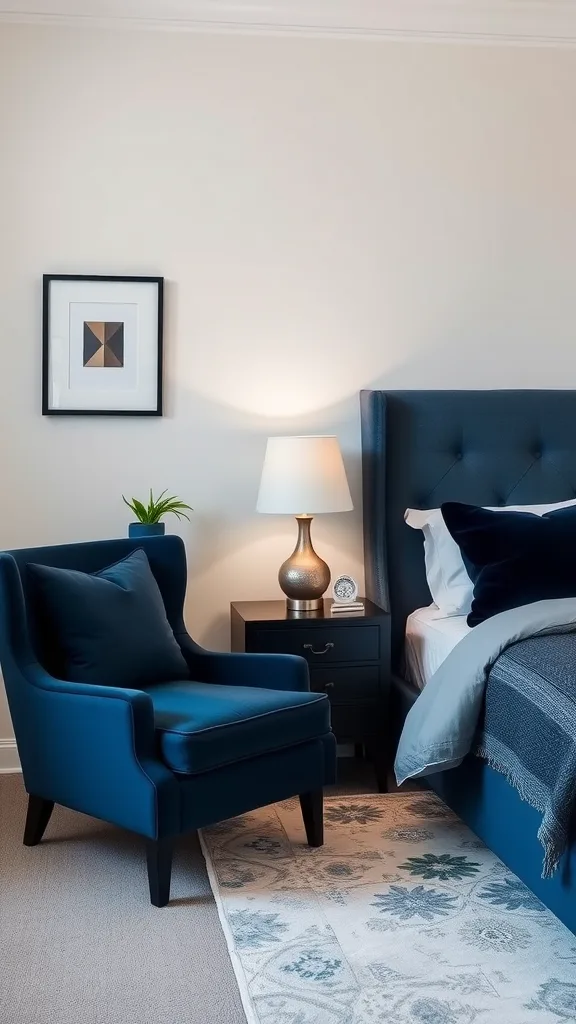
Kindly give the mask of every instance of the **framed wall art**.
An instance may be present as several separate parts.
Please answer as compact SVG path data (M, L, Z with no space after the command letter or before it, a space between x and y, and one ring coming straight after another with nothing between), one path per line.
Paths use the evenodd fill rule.
M127 276L43 275L43 338L42 415L119 415L162 416L162 362L163 278Z

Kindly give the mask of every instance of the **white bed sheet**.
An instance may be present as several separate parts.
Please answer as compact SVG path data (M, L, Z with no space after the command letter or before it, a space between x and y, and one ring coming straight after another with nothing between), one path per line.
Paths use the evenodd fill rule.
M465 615L457 616L443 617L436 606L431 606L417 609L407 618L405 641L405 656L407 676L421 691L445 659L461 639L471 631L467 624Z

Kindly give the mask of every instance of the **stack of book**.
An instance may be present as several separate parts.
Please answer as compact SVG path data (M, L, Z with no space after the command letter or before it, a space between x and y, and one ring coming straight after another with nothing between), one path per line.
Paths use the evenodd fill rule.
M355 612L364 612L365 608L363 601L355 601L344 604L340 604L333 602L331 609L331 614L349 614Z

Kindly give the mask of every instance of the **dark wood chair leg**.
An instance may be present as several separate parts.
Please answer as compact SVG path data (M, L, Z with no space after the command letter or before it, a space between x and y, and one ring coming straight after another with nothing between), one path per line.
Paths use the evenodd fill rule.
M173 839L147 840L147 867L151 904L157 907L162 907L168 904L170 897L171 872L174 843Z
M54 802L29 794L28 807L23 842L27 846L34 846L40 843L52 813L54 806Z
M299 798L308 844L312 847L321 847L324 841L323 828L323 790L319 789L307 793L301 794Z

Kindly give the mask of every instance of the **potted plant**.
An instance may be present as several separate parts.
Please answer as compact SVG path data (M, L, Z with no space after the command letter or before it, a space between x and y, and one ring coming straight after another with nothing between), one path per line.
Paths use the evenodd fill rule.
M184 518L189 519L185 510L193 511L191 507L175 496L165 497L166 489L156 500L151 489L149 500L147 505L135 498L130 501L123 496L123 500L136 516L137 522L130 523L128 529L128 537L160 536L165 534L165 524L161 521L162 517L169 513L173 513L179 519Z

